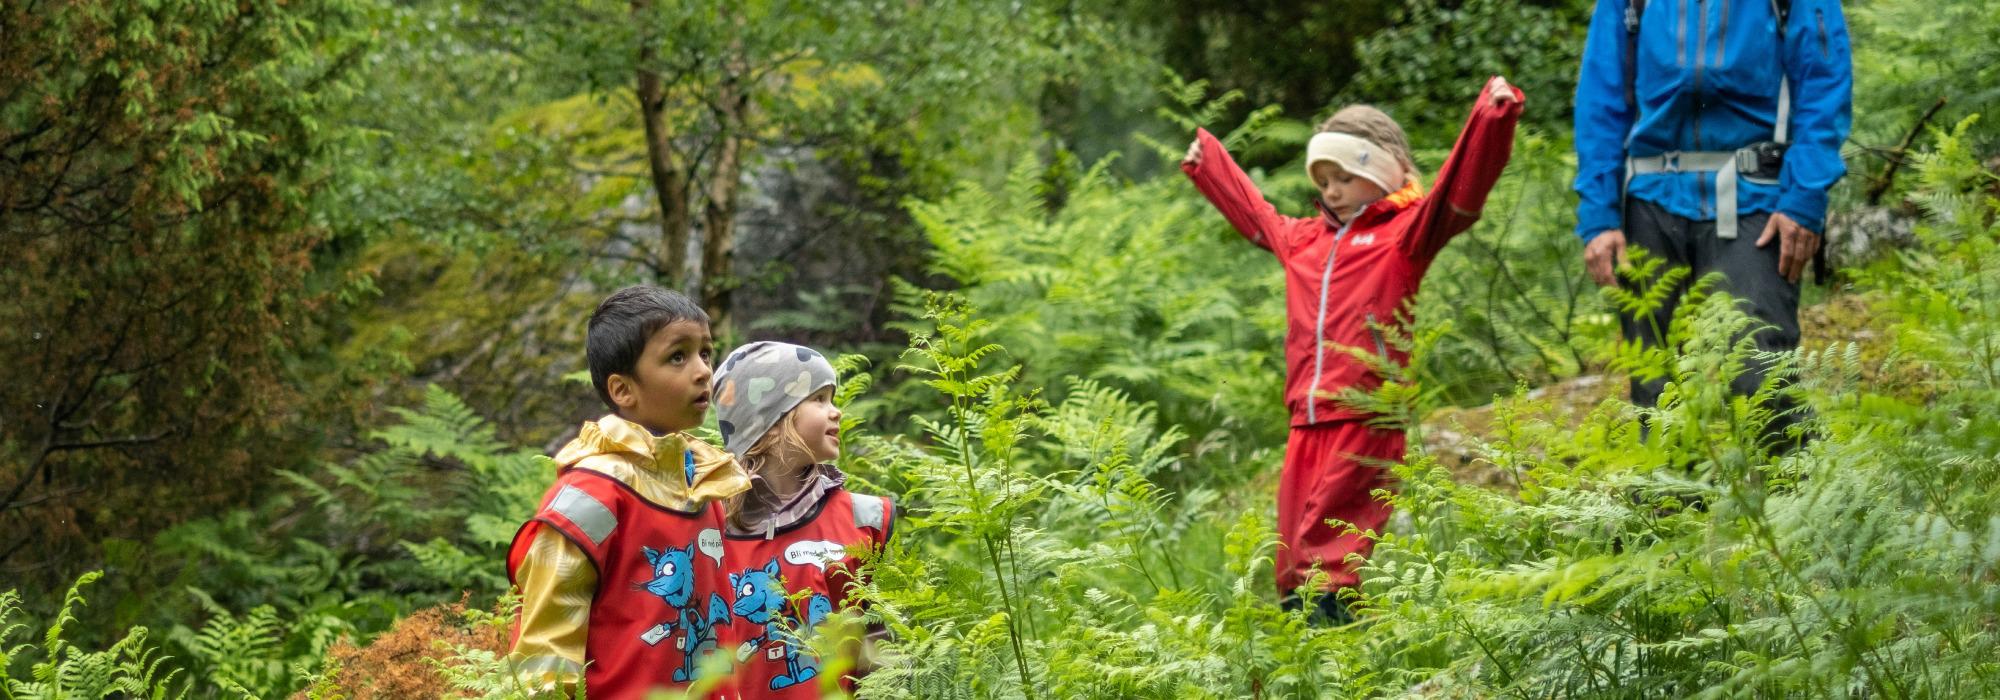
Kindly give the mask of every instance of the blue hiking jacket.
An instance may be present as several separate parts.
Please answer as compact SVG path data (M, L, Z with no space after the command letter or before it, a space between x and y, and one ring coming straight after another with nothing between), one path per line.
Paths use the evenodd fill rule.
M1781 73L1789 77L1791 90L1790 142L1777 186L1739 182L1738 212L1783 212L1809 230L1823 234L1829 190L1846 171L1839 152L1851 124L1852 78L1849 39L1838 0L1792 0L1781 49L1772 0L1648 0L1638 24L1635 105L1627 105L1624 61L1632 43L1623 22L1628 0L1598 0L1589 28L1575 100L1574 137L1578 170L1574 186L1579 195L1577 234L1586 242L1605 230L1622 229L1620 198L1626 156L1646 157L1672 151L1728 151L1773 138ZM1715 220L1713 173L1682 172L1641 175L1632 180L1630 194L1690 220Z

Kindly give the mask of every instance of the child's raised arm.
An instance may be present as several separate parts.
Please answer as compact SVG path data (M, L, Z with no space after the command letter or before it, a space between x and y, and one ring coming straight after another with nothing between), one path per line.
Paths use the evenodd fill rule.
M1404 252L1412 258L1427 261L1434 257L1452 237L1470 227L1478 218L1488 195L1510 158L1516 124L1521 112L1524 95L1497 75L1487 83L1420 210L1408 236L1403 239Z
M1253 182L1237 165L1218 139L1204 129L1197 129L1196 139L1180 166L1197 188L1240 234L1256 245L1281 255L1291 246L1290 232L1294 219L1278 214L1273 206L1264 199Z

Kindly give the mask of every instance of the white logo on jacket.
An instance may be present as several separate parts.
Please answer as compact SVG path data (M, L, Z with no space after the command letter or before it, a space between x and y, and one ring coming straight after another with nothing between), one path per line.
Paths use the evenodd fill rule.
M1375 241L1375 237L1373 233L1354 236L1352 240L1352 245L1357 246L1363 246L1372 245Z

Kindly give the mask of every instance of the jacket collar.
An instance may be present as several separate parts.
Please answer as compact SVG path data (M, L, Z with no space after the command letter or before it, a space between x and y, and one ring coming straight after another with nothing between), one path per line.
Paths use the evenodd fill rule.
M1366 205L1356 216L1356 223L1366 220L1371 220L1393 214L1422 200L1424 193L1423 186L1412 177L1403 188L1381 199ZM1321 213L1322 220L1330 228L1337 230L1346 224L1333 213L1319 197L1315 196L1313 200L1315 206Z
M749 475L749 487L729 519L730 534L768 536L776 531L791 527L814 515L829 494L844 487L845 475L833 464L816 464L806 467L799 490L788 498L782 498L773 491L768 481L758 474Z
M657 437L643 427L613 414L584 424L578 435L554 457L558 469L579 466L614 472L613 476L632 484L623 469L647 471L657 476L651 482L665 489L665 493L648 491L647 497L661 504L683 510L695 509L709 501L728 497L748 488L748 476L731 456L686 433L671 433ZM695 470L691 484L685 472L686 453L692 453Z

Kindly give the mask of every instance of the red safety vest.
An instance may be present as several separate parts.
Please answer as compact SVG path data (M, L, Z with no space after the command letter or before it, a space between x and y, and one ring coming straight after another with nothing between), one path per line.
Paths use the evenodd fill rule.
M692 513L649 502L616 478L589 469L564 469L543 499L541 510L516 534L507 562L511 582L539 527L553 527L588 555L599 575L587 626L585 685L591 699L640 698L653 688L683 689L691 683L702 660L722 649L731 622L721 560L723 517L720 504L712 502Z
M853 494L843 489L829 493L816 513L787 528L773 531L770 536L729 534L725 540L728 581L737 642L727 647L735 651L739 667L734 679L743 698L820 698L820 662L797 634L785 630L807 631L833 611L849 606L848 590L853 581L854 551L876 551L890 538L894 504L887 498ZM852 679L841 678L840 686L852 693ZM801 591L812 592L794 600Z

